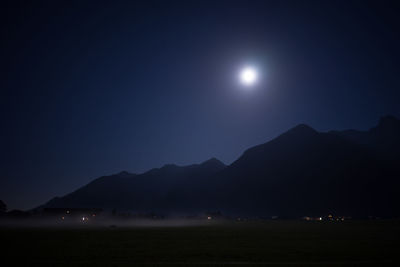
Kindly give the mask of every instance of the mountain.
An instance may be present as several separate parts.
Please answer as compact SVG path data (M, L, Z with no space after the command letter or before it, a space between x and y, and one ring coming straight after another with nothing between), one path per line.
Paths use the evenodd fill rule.
M226 167L222 162L214 158L199 164L195 164L187 166L179 166L172 164L168 164L160 168L156 168L142 174L137 175L124 172L114 175L101 177L73 192L61 198L54 198L41 207L52 208L98 208L130 210L134 210L140 212L158 212L179 213L190 212L194 206L200 206L202 197L199 193L207 181L207 179Z
M385 159L382 154L388 143L397 143L400 135L393 135L394 140L387 140L383 143L374 138L366 144L354 141L345 134L348 132L322 133L318 132L306 125L299 125L269 142L249 149L244 154L221 173L222 179L220 190L224 192L223 196L219 198L219 203L233 213L270 214L293 216L315 215L332 213L356 216L376 215L387 216L395 214L399 211L399 198L395 190L399 185L399 157L395 158L390 149L390 160ZM371 135L375 136L374 132L384 132L380 124L371 130Z
M375 150L379 155L385 159L392 159L396 160L399 156L400 142L400 120L392 116L385 116L381 118L377 126L372 128L368 131L349 130L343 131L331 131L330 133L338 135L352 142L363 145L367 146L371 149Z
M192 214L212 210L218 210L229 214L267 216L275 215L282 216L317 216L330 213L352 216L399 216L400 198L396 190L400 185L400 158L399 154L400 134L400 121L392 116L387 116L380 119L378 125L367 131L348 130L342 131L319 132L304 124L300 124L268 142L248 149L234 162L228 166L214 158L202 163L182 167L170 164L137 175L124 172L119 174L99 178L65 197L52 199L43 207L93 207L125 209L140 212L154 212L182 214Z

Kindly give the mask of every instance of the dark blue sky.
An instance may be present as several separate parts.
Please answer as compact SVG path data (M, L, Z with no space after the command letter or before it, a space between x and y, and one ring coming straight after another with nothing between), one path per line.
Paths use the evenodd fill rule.
M1 147L0 198L12 208L32 208L55 196L70 192L97 177L125 170L138 173L169 163L181 165L198 163L215 156L229 165L247 148L265 142L299 123L306 123L321 131L352 128L367 129L376 124L380 116L390 114L400 117L400 64L399 7L392 1L203 1L144 1L140 3L133 1L10 1L3 4L0 12L1 30L0 56L1 76ZM253 64L259 67L261 81L251 90L243 90L237 79L238 69L245 64Z

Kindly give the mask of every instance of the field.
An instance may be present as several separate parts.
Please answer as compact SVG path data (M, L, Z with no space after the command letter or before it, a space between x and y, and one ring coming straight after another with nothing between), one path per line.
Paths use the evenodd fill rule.
M176 266L222 266L226 265L245 266L275 265L318 266L365 266L400 265L400 221L377 221L317 222L293 221L240 222L219 223L193 226L116 227L39 228L5 227L0 228L2 248L2 261L25 266L134 266L140 265L151 266L163 265Z

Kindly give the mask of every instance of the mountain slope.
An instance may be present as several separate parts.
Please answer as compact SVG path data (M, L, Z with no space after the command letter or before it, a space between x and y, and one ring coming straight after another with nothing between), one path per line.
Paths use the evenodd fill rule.
M161 168L156 168L139 175L131 174L124 172L114 175L101 177L73 192L61 198L54 198L47 203L42 207L86 208L92 208L90 207L111 209L115 208L147 212L151 211L158 212L184 212L189 210L199 202L201 202L198 197L199 191L210 176L223 169L225 165L217 159L213 158L200 164L196 164L182 167L172 164L165 165Z
M233 213L270 214L294 216L326 214L331 212L350 215L386 214L393 213L397 206L388 197L395 197L392 186L399 186L398 179L393 179L399 172L393 164L380 160L374 151L362 145L355 143L335 134L325 133L319 133L305 125L300 125L267 143L254 147L248 150L236 161L223 171L220 189L225 188L224 194L220 199L219 203Z

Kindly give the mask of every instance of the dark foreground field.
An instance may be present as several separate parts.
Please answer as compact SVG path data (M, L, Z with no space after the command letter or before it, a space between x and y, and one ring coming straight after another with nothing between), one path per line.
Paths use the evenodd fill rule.
M122 227L112 228L108 227L54 228L0 228L2 248L2 261L25 266L92 266L175 265L186 266L259 265L279 265L362 266L400 265L400 221L357 221L339 222L268 221L266 222L244 222L175 227Z

